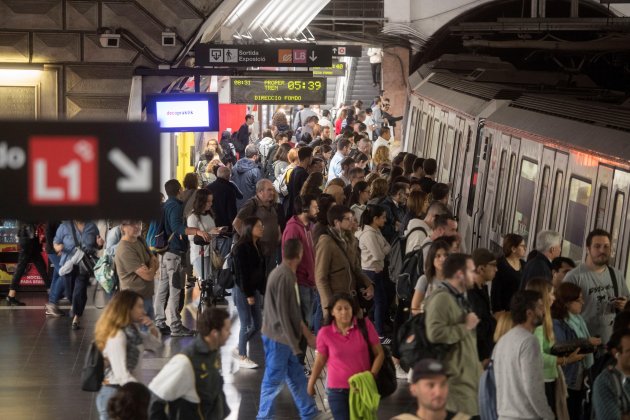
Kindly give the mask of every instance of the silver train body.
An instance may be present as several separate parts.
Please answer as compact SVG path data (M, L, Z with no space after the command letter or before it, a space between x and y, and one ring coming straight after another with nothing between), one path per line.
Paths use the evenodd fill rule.
M455 74L433 72L422 77L418 71L409 78L410 92L405 121L406 127L403 149L425 158L432 157L438 161L437 180L452 185L450 204L457 217L465 251L485 246L495 252L500 252L503 235L517 232L525 237L529 250L534 249L536 232L548 229L555 230L563 234L562 255L579 262L585 258L585 239L589 231L597 227L611 232L613 237L613 257L611 262L630 278L630 109L621 106L581 101L570 95L528 93L505 85L478 83Z

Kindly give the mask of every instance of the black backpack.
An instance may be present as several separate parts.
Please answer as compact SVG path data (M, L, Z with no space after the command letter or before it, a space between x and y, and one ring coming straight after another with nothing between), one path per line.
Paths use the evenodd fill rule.
M92 342L87 352L81 374L81 388L83 391L94 392L98 392L101 388L104 378L104 359L102 354L98 349L95 342Z
M414 228L406 235L402 236L396 236L391 243L391 249L389 255L389 262L388 271L390 279L395 282L398 277L403 271L403 262L407 256L405 253L407 240L412 233L416 231L423 231L427 235L426 230L421 226Z
M423 312L412 317L408 320L399 328L397 336L397 350L400 357L400 366L406 371L412 368L418 361L426 358L430 358L443 361L452 348L452 345L436 343L432 343L428 340L426 332L425 317Z

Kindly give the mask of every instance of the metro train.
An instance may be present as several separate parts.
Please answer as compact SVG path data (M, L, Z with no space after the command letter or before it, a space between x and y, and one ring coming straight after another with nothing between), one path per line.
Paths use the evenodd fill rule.
M534 249L536 232L547 229L556 230L563 235L562 255L579 262L585 258L585 237L593 228L602 228L612 233L612 263L630 278L630 107L585 99L604 94L592 88L556 89L548 92L540 87L539 81L528 81L528 72L492 69L487 70L473 66L471 71L465 75L425 65L409 77L410 92L407 107L403 150L427 158L435 158L439 164L435 180L451 185L450 205L458 218L463 248L469 251L478 247L486 247L499 254L503 237L508 232L524 236L529 249ZM509 84L483 82L479 80L510 80Z

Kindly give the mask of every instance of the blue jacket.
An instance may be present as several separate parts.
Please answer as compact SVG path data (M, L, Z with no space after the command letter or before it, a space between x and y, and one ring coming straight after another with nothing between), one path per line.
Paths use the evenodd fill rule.
M184 253L188 249L189 241L185 233L186 227L183 221L183 212L184 206L182 201L174 197L169 197L164 204L165 220L165 226L167 235L170 237L171 233L175 233L169 243L168 251L173 253L180 254Z
M562 343L578 339L577 335L565 320L553 319L553 329L556 343ZM580 389L583 387L578 382L579 367L582 362L574 362L562 367L568 389Z
M241 192L243 196L241 199L237 199L237 208L240 208L244 202L255 196L256 192L256 184L262 177L262 173L257 163L250 159L245 158L238 161L232 170L232 182L234 182Z

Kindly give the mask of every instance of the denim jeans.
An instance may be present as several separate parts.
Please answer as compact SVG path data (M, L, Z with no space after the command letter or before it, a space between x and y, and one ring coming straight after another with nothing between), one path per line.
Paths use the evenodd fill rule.
M315 310L315 295L317 294L317 290L313 287L298 285L300 300L301 311L303 319L305 323L309 328L313 329L313 322Z
M265 352L265 370L261 386L260 397L260 406L257 418L259 420L274 419L274 401L286 382L302 420L312 419L319 414L314 399L307 392L307 380L304 374L303 368L289 346L279 343L263 335L262 339Z
M99 420L108 420L107 408L108 402L117 391L119 388L115 387L103 385L99 391L96 397L96 405L99 416Z
M232 290L232 295L238 314L240 322L239 340L238 347L240 356L247 356L247 342L261 329L262 323L262 316L261 305L263 297L257 290L255 296L255 304L250 306L247 302L247 298L237 285Z
M173 277L175 273L182 275L181 256L167 251L165 254L159 257L160 263L160 274L157 281L156 287L154 308L156 325L160 326L165 325L168 317L169 325L172 331L176 331L182 328L181 316L179 308L180 302L181 289L173 286Z
M328 388L327 393L329 406L334 419L335 420L350 420L349 407L349 389L341 388Z
M80 274L78 266L75 266L71 273L60 277L60 280L63 280L66 294L71 301L72 311L72 315L80 317L83 313L87 302L87 288L89 284L89 279L88 275ZM51 303L57 304L60 297L60 295L55 295L53 299L51 292L50 304Z
M52 254L48 254L49 263L52 264L52 272L51 280L49 296L49 302L52 303L57 304L65 290L65 286L63 278L59 275L60 261L60 256L54 253L50 253Z
M385 281L387 280L387 276L384 270L378 273L367 270L363 270L363 273L367 275L374 285L374 324L379 336L384 336L383 326L388 316L388 304L387 293L385 287Z

